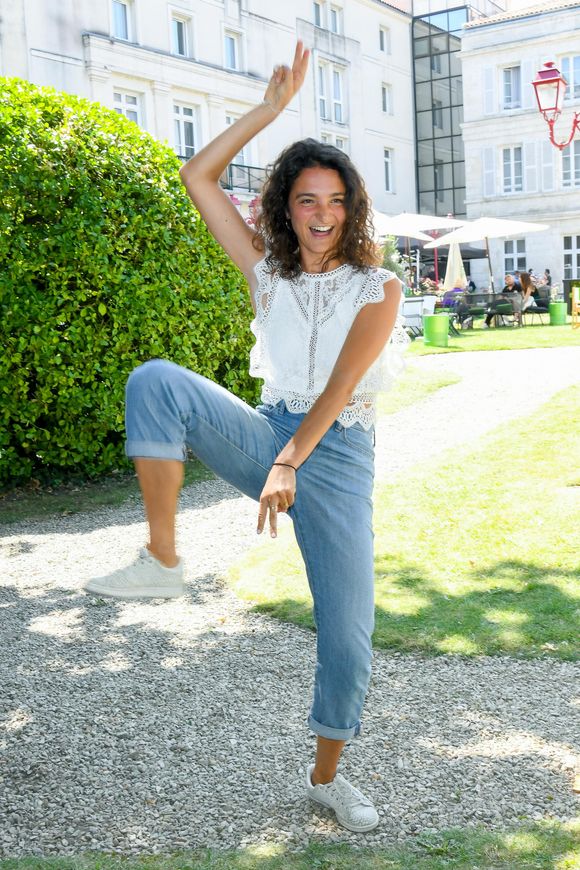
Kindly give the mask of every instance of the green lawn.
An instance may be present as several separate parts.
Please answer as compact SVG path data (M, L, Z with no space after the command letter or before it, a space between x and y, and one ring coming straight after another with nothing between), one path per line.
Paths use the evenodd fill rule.
M454 652L467 655L507 653L522 656L548 655L566 659L578 658L578 609L580 605L580 570L576 529L580 512L580 473L577 460L577 439L571 435L580 431L580 388L569 388L531 416L502 426L482 443L454 451L452 457L438 462L428 461L405 478L405 483L380 486L375 496L376 647L433 654ZM256 603L257 610L312 628L311 602L299 552L288 522L276 541L264 540L232 570L230 579L238 595Z
M580 329L573 330L570 325L554 326L535 324L519 328L508 327L492 328L484 330L481 326L482 321L477 321L474 329L463 331L457 336L449 336L449 343L448 348L439 348L424 345L421 337L411 343L408 352L411 356L438 353L445 353L467 351L519 349L570 346L580 346Z
M580 866L580 823L541 823L521 830L492 833L476 829L456 830L418 837L413 845L388 849L353 849L347 846L328 846L324 844L312 844L303 852L293 853L276 846L247 849L235 852L200 851L167 857L124 858L104 855L70 858L36 858L0 860L0 870L577 870Z

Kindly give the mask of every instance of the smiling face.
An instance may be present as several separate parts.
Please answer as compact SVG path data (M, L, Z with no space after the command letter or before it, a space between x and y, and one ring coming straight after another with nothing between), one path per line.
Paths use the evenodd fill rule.
M299 244L301 268L307 272L319 272L324 264L329 269L335 268L343 263L337 256L326 262L328 253L335 249L341 236L346 217L345 202L346 189L340 174L334 169L319 167L313 167L302 170L291 187L288 201L288 214Z

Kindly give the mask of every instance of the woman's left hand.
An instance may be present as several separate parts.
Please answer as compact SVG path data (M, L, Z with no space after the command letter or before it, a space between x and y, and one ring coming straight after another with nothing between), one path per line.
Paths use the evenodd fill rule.
M309 60L309 49L304 49L302 41L297 42L292 68L285 65L276 66L269 82L264 98L264 102L268 103L274 112L279 113L286 107L303 84Z
M277 537L277 513L286 511L294 504L296 489L296 472L289 466L276 465L271 469L260 497L260 505L258 519L257 533L261 534L264 528L267 516L269 520L271 537Z

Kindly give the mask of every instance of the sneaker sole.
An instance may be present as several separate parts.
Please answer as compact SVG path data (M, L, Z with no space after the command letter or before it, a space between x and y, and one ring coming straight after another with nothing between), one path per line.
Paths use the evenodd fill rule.
M377 827L380 820L379 818L372 823L362 826L357 826L349 823L341 817L332 805L310 795L309 794L310 799L319 804L329 809L333 810L339 823L348 830L358 833L367 832Z
M183 585L170 587L165 586L161 587L149 587L127 591L123 590L114 590L106 587L102 587L94 583L88 583L85 587L85 591L88 593L126 600L132 600L142 598L174 598L181 597L184 593L184 589Z

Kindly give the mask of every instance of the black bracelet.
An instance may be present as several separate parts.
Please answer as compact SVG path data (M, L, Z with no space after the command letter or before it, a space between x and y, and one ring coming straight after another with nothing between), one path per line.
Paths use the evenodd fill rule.
M294 466L287 463L274 462L273 465L274 466L279 466L288 467L292 468L296 473L297 471L297 470Z

